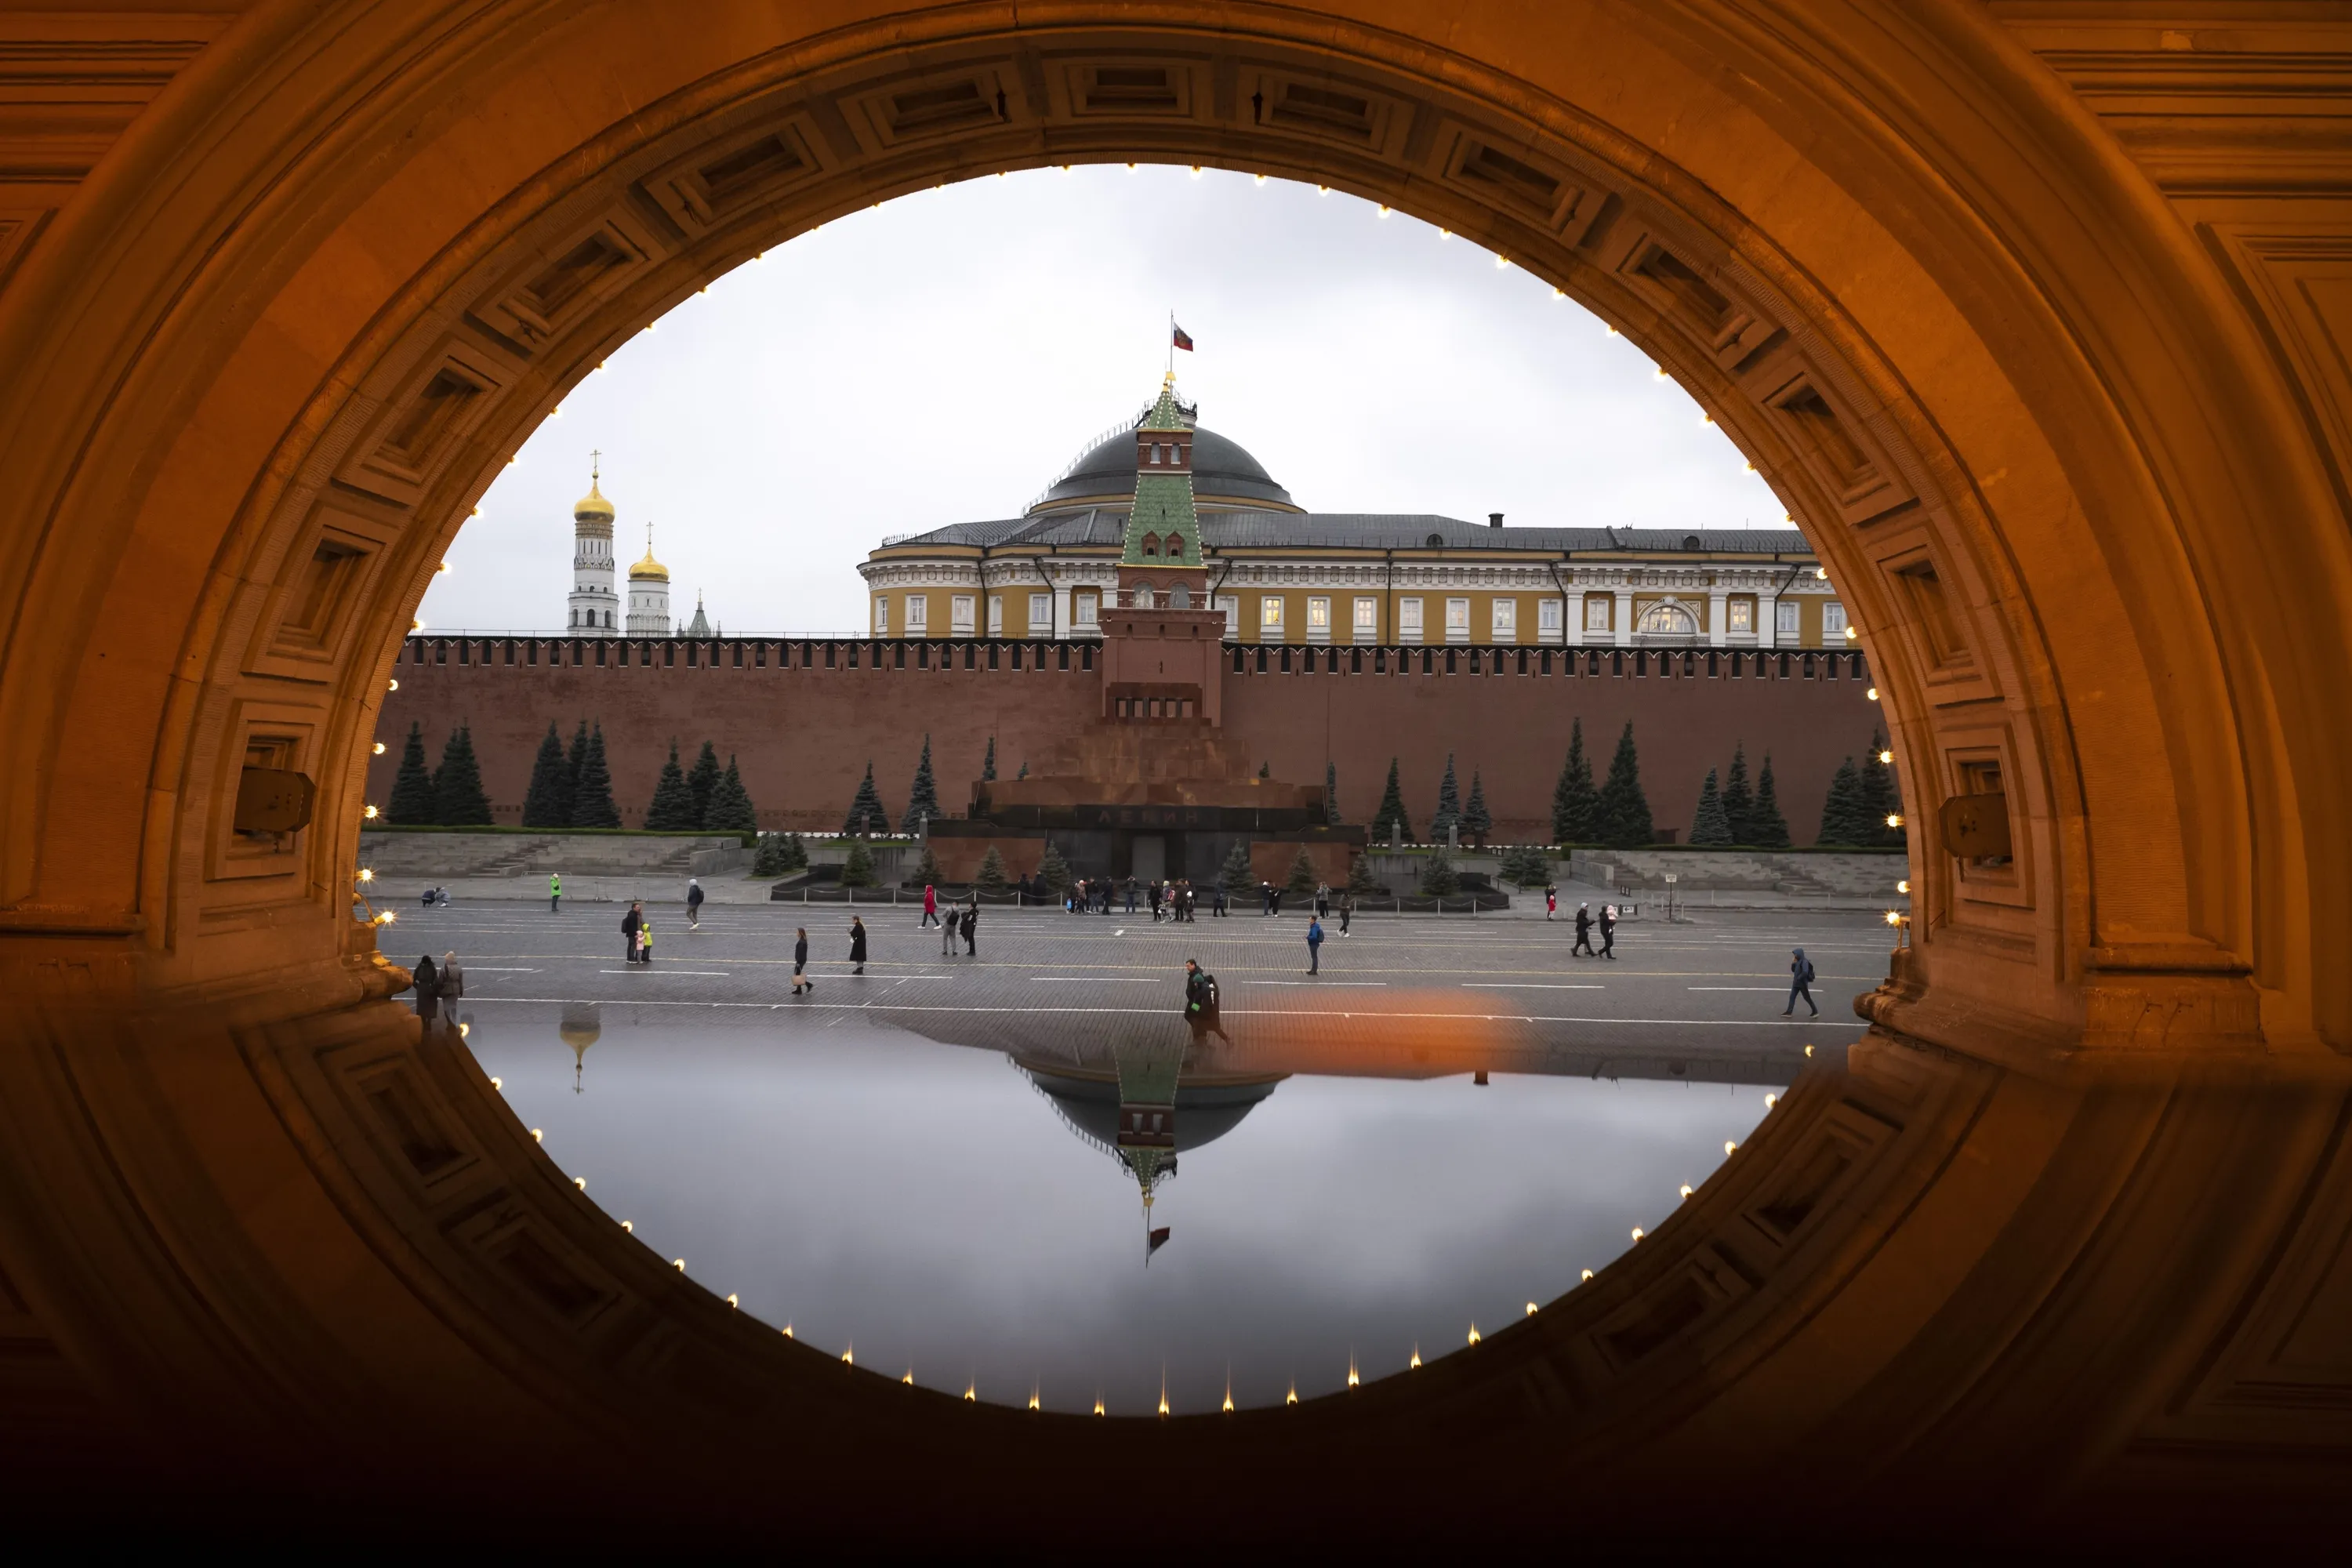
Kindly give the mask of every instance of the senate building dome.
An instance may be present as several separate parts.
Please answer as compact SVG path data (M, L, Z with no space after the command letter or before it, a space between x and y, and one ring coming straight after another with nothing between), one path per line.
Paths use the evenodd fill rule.
M1192 426L1192 475L1196 505L1201 509L1299 512L1288 491L1274 480L1258 460L1237 442L1203 427ZM1027 510L1032 516L1098 505L1126 505L1134 496L1136 474L1135 420L1122 425L1092 445Z

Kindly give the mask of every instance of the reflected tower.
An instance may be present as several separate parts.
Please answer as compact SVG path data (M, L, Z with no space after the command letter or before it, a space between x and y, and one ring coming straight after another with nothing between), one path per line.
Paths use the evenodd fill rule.
M575 1002L564 1004L559 1026L559 1037L575 1054L575 1095L583 1091L584 1054L601 1037L601 1013L598 1004Z

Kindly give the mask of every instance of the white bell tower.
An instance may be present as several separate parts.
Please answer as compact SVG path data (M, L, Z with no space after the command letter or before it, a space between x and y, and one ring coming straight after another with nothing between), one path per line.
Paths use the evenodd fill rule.
M574 505L575 542L572 590L569 595L567 634L573 637L616 637L621 635L619 597L615 590L615 562L614 547L614 508L599 491L601 451L592 453L592 484L590 491Z

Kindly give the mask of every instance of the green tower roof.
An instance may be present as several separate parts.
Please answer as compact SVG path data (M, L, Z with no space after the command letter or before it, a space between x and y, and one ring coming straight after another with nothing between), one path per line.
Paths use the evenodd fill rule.
M1156 473L1139 466L1134 504L1125 529L1121 564L1202 567L1198 518L1191 472ZM1182 432L1190 429L1176 406L1172 374L1164 380L1157 401L1138 429L1143 432ZM1144 554L1141 543L1148 534L1156 540L1157 553ZM1170 552L1167 541L1181 538L1181 549Z

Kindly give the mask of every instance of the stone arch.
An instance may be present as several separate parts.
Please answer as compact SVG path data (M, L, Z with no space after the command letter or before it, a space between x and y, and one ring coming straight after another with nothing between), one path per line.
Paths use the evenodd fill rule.
M142 1310L187 1331L164 1345L121 1317L57 1328L95 1387L153 1370L245 1411L241 1375L381 1417L400 1434L530 1432L551 1467L677 1442L714 1466L751 1418L697 1392L732 1380L757 1408L823 1413L824 1442L788 1437L813 1489L970 1415L990 1436L961 1519L1003 1519L982 1479L1037 1459L1111 1475L1142 1451L1118 1426L1083 1437L839 1384L632 1251L540 1161L461 1053L369 1003L395 983L342 906L378 694L436 561L500 462L600 357L706 280L817 222L942 180L1084 160L1203 162L1328 184L1442 223L1580 299L1684 383L1803 521L1864 630L1908 793L1931 801L1997 762L2023 850L2011 887L1971 889L1949 858L1917 853L1916 943L1899 954L1852 1079L1810 1080L1693 1205L1583 1296L1356 1404L1170 1434L1159 1455L1213 1477L1327 1439L1424 1478L1466 1464L1522 1505L1570 1472L1633 1497L1674 1492L1644 1410L1706 1408L1717 1433L1770 1433L1759 1389L1802 1387L1815 1429L1900 1500L1965 1468L1999 1479L2054 1440L2194 1422L2179 1384L2084 1373L2061 1420L2019 1420L2014 1390L2113 1339L2093 1274L2177 1308L2131 1332L2149 1361L2196 1362L2199 1327L2260 1318L2265 1268L2182 1259L2178 1220L2227 1215L2239 1256L2313 1264L2293 1224L2331 1156L2325 1105L2254 1088L2229 1115L2103 1093L2100 1052L2259 1056L2347 1042L2352 976L2315 958L2314 932L2352 929L2338 696L2352 574L2332 471L2227 277L2100 128L1982 11L1905 6L1864 19L1787 4L1566 7L1492 35L1476 20L1369 26L1342 1L1170 0L1050 13L915 4L804 36L782 7L679 30L656 5L487 5L446 24L267 0L186 70L5 276L0 419L24 575L0 685L0 931L15 1014L13 1190L92 1190L83 1229L11 1232L8 1275L44 1312L169 1278ZM511 1273L453 1238L338 1075L352 1050L395 1064L582 1289L646 1330L668 1372L617 1384L592 1333L514 1300ZM228 876L218 855L253 727L288 730L321 785L317 819L281 865ZM1720 1506L1774 1494L1777 1442L1712 1446ZM1178 111L1086 100L1090 60L1162 74ZM166 1065L125 1021L202 1002L215 1016ZM222 1195L266 1182L305 1222L308 1256ZM352 1300L382 1315L366 1365L324 1326ZM436 1424L379 1390L415 1384L446 1403ZM1392 1472L1368 1461L1334 1497L1376 1496ZM1444 1399L1450 1453L1415 1441ZM1932 1435L1885 1412L1954 1412Z

